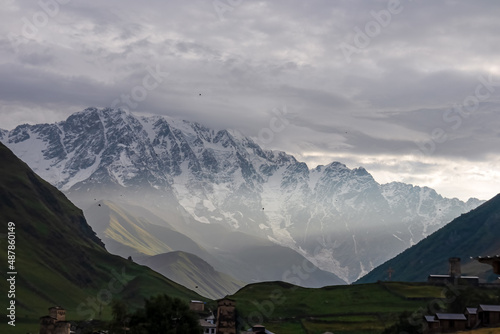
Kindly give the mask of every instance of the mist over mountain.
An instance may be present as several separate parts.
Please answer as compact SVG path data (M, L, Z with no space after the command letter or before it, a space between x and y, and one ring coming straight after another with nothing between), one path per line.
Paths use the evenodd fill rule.
M477 208L458 217L448 224L394 258L379 266L358 281L358 283L367 283L387 279L387 269L392 268L392 279L398 281L426 281L429 274L448 274L449 270L448 258L457 257L461 258L462 272L464 276L470 275L479 276L482 280L489 281L497 280L498 275L493 274L491 266L474 260L476 256L492 256L500 253L500 242L498 238L500 231L500 195L497 195Z
M208 263L195 255L180 251L168 252L170 253L160 254L147 259L142 263L168 278L183 285L192 290L206 297L213 299L219 299L229 295L233 294L247 284L245 282L239 281L228 275L217 271Z
M178 283L195 290L204 296L217 299L236 292L235 288L243 286L247 283L267 281L279 281L296 282L297 275L291 273L295 265L303 265L307 270L307 277L301 276L301 285L308 287L320 287L332 284L340 284L345 283L333 274L319 269L294 250L274 243L266 239L235 231L223 225L195 225L196 230L189 233L196 241L173 229L168 221L162 219L146 209L124 203L120 204L108 201L98 201L84 210L86 218L111 253L127 258L131 256L135 262L146 265Z
M461 214L477 207L482 201L470 198L467 202L442 197L432 189L395 182L381 185L362 167L351 169L338 161L311 169L285 152L264 150L251 139L234 131L210 129L200 124L161 116L137 116L120 110L89 108L72 115L65 121L53 124L21 125L10 131L0 131L0 139L37 173L67 194L69 198L82 207L87 207L97 199L117 200L146 208L158 216L166 219L173 229L187 236L209 252L224 246L214 232L219 225L233 231L263 238L296 251L321 269L334 274L346 282L352 282L438 229Z

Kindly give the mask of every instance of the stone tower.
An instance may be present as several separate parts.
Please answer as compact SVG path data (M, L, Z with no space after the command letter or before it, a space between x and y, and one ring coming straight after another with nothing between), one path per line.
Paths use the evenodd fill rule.
M461 262L460 264L461 259L457 257L451 257L453 258L449 258L449 263L450 267L449 268L449 272L450 278L459 278L461 275Z
M234 300L227 298L223 298L225 299L218 300L217 319L217 325L216 332L219 334L236 334L236 304Z
M66 311L66 310L58 306L54 307L49 308L49 316L56 319L56 321L65 321Z
M40 327L39 334L70 334L70 330L71 324L69 321L65 321L66 312L64 308L58 307L53 307L49 308L49 315L40 318Z

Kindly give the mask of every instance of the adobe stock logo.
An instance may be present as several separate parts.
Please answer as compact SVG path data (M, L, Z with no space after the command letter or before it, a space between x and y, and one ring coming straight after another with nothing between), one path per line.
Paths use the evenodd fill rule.
M77 309L77 313L79 316L89 320L95 318L101 311L103 306L109 305L112 301L114 296L122 292L128 283L136 277L125 273L125 267L122 267L121 273L112 268L111 273L112 277L106 286L101 289L94 297L89 296L86 300L78 305Z
M168 72L161 72L160 67L158 63L154 69L148 65L146 68L148 74L145 75L142 80L142 84L134 86L130 91L130 94L122 93L119 98L115 99L111 104L112 109L119 108L128 113L131 109L136 109L141 101L145 101L147 97L149 92L154 90L159 87L159 86L169 74Z
M500 81L494 81L491 72L488 78L479 75L478 79L479 83L475 86L474 94L469 95L464 98L461 104L457 104L443 113L442 119L445 123L450 124L451 131L457 131L462 125L464 120L468 119L472 115L478 111L481 102L487 101L495 91L495 87L500 87ZM415 141L420 153L427 155L431 155L436 151L437 145L445 143L449 138L448 132L444 129L440 127L437 127L432 130L428 139L421 141Z
M212 3L214 9L220 21L222 21L226 18L224 16L226 12L231 12L236 8L240 6L243 2L243 0L214 0Z
M20 45L25 44L31 39L35 39L41 29L45 27L49 23L50 19L56 17L60 12L60 5L68 4L71 0L39 0L37 3L40 9L41 10L35 12L30 18L23 16L21 20L23 24L21 30L21 35L17 35L9 31L8 38L14 51L17 53Z
M272 112L275 116L271 117L269 121L269 127L265 127L260 130L258 134L257 143L262 146L269 144L274 141L275 135L285 130L287 126L289 126L290 122L287 118L288 112L287 106L283 105L282 109L277 108L273 108Z
M356 25L353 29L355 33L353 39L352 44L344 42L342 42L339 46L347 63L350 64L352 60L352 55L360 53L371 44L372 40L381 34L383 28L387 28L391 24L393 16L401 13L404 8L400 0L388 0L386 9L378 11L370 10L370 14L373 19L365 23L363 30Z

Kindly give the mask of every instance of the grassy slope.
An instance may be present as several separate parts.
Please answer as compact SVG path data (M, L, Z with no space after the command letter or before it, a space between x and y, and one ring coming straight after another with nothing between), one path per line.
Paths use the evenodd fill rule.
M106 200L98 201L83 211L89 224L106 245L106 249L111 253L125 257L131 256L135 259L144 259L150 256L162 254L174 251L181 251L191 253L210 263L218 263L217 258L210 254L191 239L185 235L175 230L164 220L156 216L145 208L139 208L124 204L120 204ZM142 263L144 261L136 261Z
M16 269L18 273L16 283L16 303L17 325L14 329L2 322L0 332L25 333L28 326L33 333L38 330L38 317L46 315L48 306L61 305L68 310L68 320L74 320L98 317L90 299L100 296L103 301L102 318L109 317L109 308L106 303L110 297L127 300L132 306L140 306L144 297L164 293L187 300L194 298L204 299L197 294L171 281L147 268L108 253L85 220L80 209L76 208L62 193L37 176L0 142L0 214L1 234L7 233L7 224L10 220L16 224ZM8 305L6 276L7 260L7 241L3 237L0 241L0 262L2 266L0 284L2 305ZM114 272L118 274L124 285L116 284ZM114 292L109 295L106 291ZM110 283L114 283L111 290Z
M143 263L151 268L176 282L196 291L207 298L218 299L235 292L246 284L246 283L237 280L226 274L217 271L205 261L193 254L177 251L158 255L149 258Z
M302 288L280 282L268 282L248 285L230 297L236 300L237 308L241 321L253 324L263 322L269 330L280 334L293 333L306 333L310 334L323 333L328 331L336 333L381 333L385 327L395 322L399 313L406 311L416 311L425 306L431 299L444 297L442 293L443 288L414 283L386 283L327 287L319 289L312 289Z
M357 282L362 283L374 282L386 279L388 267L393 268L394 272L392 276L394 280L407 281L426 281L428 274L448 274L448 257L460 257L462 261L462 274L471 275L479 275L483 278L488 279L495 278L489 265L480 264L470 258L470 257L500 254L500 240L498 236L500 232L500 195L497 196L470 212L462 215L409 249L378 267L362 278Z
M215 271L213 267L196 255L188 252L193 251L208 259L218 261L193 241L184 235L167 226L160 218L155 218L156 222L163 225L156 225L149 222L152 214L144 215L144 211L138 216L114 202L103 200L95 203L85 210L85 215L89 223L106 245L106 249L112 253L126 257L130 255L139 263L144 264L172 280L199 293L208 298L217 299L233 293L246 284L223 273Z
M112 202L108 201L100 201L85 210L85 216L88 222L96 232L99 237L104 241L108 250L114 254L121 255L125 257L139 253L147 255L152 255L172 251L172 248L149 233L137 223L136 219ZM109 243L114 240L114 243Z

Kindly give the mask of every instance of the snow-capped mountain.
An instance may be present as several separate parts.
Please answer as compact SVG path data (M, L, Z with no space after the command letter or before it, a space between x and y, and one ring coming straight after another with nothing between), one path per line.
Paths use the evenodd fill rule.
M188 215L190 220L205 224L225 224L238 231L260 236L296 250L321 269L332 272L347 282L352 282L395 255L414 244L456 217L478 206L482 201L471 199L465 203L457 199L444 198L431 189L399 183L378 184L364 168L350 169L338 162L310 169L306 164L283 152L264 150L253 141L234 131L209 129L199 124L161 116L141 117L118 110L90 108L72 115L65 121L54 124L21 125L10 131L0 131L0 140L31 167L34 171L73 198L81 200L86 195L105 192L109 197L137 193L133 200L135 204L142 199L142 205L158 208L165 207L164 214L177 217L180 222L175 228L182 229L182 215Z

